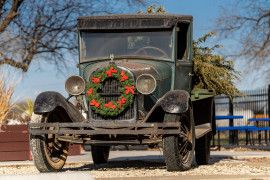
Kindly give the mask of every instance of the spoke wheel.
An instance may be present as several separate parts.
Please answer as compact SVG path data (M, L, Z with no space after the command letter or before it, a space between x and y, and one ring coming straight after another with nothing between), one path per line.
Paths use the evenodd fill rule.
M37 169L41 172L53 172L61 170L64 165L67 158L69 146L69 143L65 142L58 142L54 134L48 134L44 135L30 135L30 146L33 158L34 163ZM51 112L53 113L49 113L46 115L39 115L33 114L31 119L31 123L38 123L55 122L59 122L59 116L57 113Z
M165 114L164 118L164 122L181 122L181 133L178 135L164 135L163 138L163 153L167 167L168 172L169 171L182 171L190 169L194 157L195 139L195 135L194 122L193 118L192 109L190 108L188 112L178 115L180 114Z

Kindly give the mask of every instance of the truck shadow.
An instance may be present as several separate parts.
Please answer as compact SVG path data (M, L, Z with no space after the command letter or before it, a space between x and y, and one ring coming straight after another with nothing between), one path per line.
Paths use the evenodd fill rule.
M165 162L158 160L159 161L153 160L154 161L135 160L125 160L121 161L117 160L109 160L109 162L108 163L100 164L85 164L79 167L72 167L64 168L63 171L89 171L93 170L98 171L113 171L111 170L120 171L124 171L128 169L130 170L131 169L135 170L140 169L149 170L162 169L166 169L166 167Z
M230 160L235 159L231 156L217 155L211 155L211 158L209 162L209 165L212 165L220 162L226 160Z
M155 170L159 169L162 170L166 170L166 165L164 161L163 157L161 157L157 158L156 156L150 157L152 156L147 156L147 159L143 160L136 160L136 157L133 158L129 157L114 158L109 160L108 163L100 164L95 164L91 163L87 164L83 163L82 166L78 166L72 167L72 165L68 165L61 171L114 171L118 171L139 170L137 169L146 170ZM233 159L232 157L228 156L222 156L214 155L213 157L212 155L209 164L209 166L213 165L220 162L220 161ZM199 167L196 163L194 158L191 169L195 169ZM77 164L80 165L80 163Z

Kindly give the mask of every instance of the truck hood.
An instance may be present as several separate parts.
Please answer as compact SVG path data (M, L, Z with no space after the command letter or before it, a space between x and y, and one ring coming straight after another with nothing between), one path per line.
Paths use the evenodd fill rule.
M162 80L170 78L172 70L170 66L174 64L163 61L154 61L149 60L145 61L139 60L131 60L127 61L119 60L115 60L115 65L123 67L129 70L134 74L136 80L141 74L151 74L158 81L162 81ZM97 69L105 67L109 65L108 61L106 62L98 62L91 64L93 63L86 65L86 66L83 71L83 75L84 79L89 80L89 76Z

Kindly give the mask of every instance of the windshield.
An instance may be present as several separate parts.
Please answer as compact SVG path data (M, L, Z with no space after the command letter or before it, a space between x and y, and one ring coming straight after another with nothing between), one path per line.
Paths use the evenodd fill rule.
M114 56L136 56L149 57L156 58L156 57L164 59L171 59L172 53L172 42L171 38L172 32L170 31L153 31L151 32L104 32L98 33L90 32L81 32L81 39L80 43L81 53L81 60L86 61L90 59L105 58L109 58L110 54L114 54Z

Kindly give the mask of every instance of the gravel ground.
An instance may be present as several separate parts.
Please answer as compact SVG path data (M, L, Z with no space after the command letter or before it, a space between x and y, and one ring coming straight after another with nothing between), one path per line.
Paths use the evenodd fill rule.
M192 167L192 169L184 172L167 172L165 164L162 160L152 161L150 162L134 160L124 161L112 161L106 164L96 165L92 164L80 163L72 163L66 164L62 171L67 173L72 172L85 171L89 171L96 178L107 178L140 177L144 178L149 177L172 177L179 176L187 179L193 176L195 177L199 176L200 177L214 176L214 177L223 179L232 175L237 175L239 178L243 175L250 175L250 179L258 179L257 177L270 177L270 169L269 165L270 161L270 158L260 158L256 159L239 160L227 159L211 159L210 165L204 166L198 166L194 164ZM15 165L11 166L0 166L0 174L34 174L39 173L37 169L32 165ZM259 178L264 179L266 178Z

